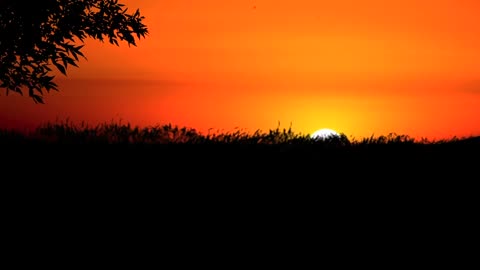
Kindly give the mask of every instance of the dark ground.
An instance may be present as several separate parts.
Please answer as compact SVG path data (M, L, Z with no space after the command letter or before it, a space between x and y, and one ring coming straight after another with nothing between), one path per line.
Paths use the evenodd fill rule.
M137 178L162 179L166 177L178 179L198 179L216 177L242 179L246 181L257 179L316 179L320 178L355 179L363 179L376 178L405 180L444 177L467 179L475 179L480 162L480 137L448 143L436 144L380 144L330 147L322 145L302 144L269 145L223 144L171 144L153 145L143 144L74 144L40 143L0 144L2 151L2 163L7 167L13 168L18 167L20 172L31 169L40 172L69 172L65 175L104 178Z
M88 239L84 232L97 238L107 235L112 244L122 240L125 233L147 240L156 235L173 238L172 243L181 244L178 239L190 241L199 237L201 245L210 241L212 235L231 244L247 241L246 246L267 237L270 244L277 245L284 240L286 235L307 241L316 239L309 248L328 236L332 244L357 243L355 250L362 250L374 237L381 240L377 247L402 244L409 250L415 249L422 255L422 248L411 243L423 239L433 245L445 240L445 235L467 239L477 212L480 144L478 138L451 144L429 145L372 145L361 147L326 148L309 145L103 145L59 144L0 144L4 209L14 212L11 221L22 220L20 227L28 231L32 224L43 222L58 231L74 228L69 234ZM56 228L49 221L55 220ZM204 249L197 245L196 250Z

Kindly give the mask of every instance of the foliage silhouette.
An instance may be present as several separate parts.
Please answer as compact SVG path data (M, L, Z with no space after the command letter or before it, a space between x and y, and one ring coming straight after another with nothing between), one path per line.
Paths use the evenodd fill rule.
M0 88L5 88L7 96L10 91L23 95L22 89L28 89L29 96L36 103L44 103L43 95L45 91L58 90L57 84L53 81L55 77L52 73L51 65L55 66L62 74L66 75L68 66L78 67L77 63L80 57L86 58L82 52L84 40L88 37L102 41L106 39L109 43L119 46L119 42L123 41L130 45L136 46L136 39L144 38L148 34L148 30L138 9L130 14L127 7L116 0L80 0L76 1L64 0L44 0L40 1L20 0L1 0L0 5Z

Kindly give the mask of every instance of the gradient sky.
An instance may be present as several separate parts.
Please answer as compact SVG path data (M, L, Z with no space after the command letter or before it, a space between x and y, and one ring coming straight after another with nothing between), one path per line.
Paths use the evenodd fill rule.
M14 95L0 95L0 124L4 127L26 128L48 121L69 119L92 123L119 120L142 126L170 123L194 128L200 131L230 131L236 128L251 131L290 126L297 132L312 133L319 128L330 128L356 138L374 135L385 135L391 132L434 139L480 135L480 0L408 0L396 1L374 0L295 0L177 0L173 1L123 0L132 10L140 8L150 32L149 36L130 49L125 43L119 47L87 39L84 52L88 59L79 61L80 68L69 69L68 77L57 76L60 92L46 95L46 105L35 105L31 99Z

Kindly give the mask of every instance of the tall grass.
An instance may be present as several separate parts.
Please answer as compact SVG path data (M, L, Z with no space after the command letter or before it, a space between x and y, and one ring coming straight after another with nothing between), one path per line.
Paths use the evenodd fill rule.
M292 128L278 128L265 131L258 130L252 133L239 129L233 131L202 134L193 128L181 127L170 124L144 127L133 126L129 123L116 122L112 121L92 126L85 122L76 124L68 119L64 121L48 122L27 133L22 133L5 129L0 129L0 143L30 142L51 143L112 144L249 144L263 144L268 145L283 144L321 145L338 147L349 146L401 145L433 144L459 142L458 137L451 140L431 141L425 139L417 140L406 135L390 134L359 139L349 138L344 134L324 139L316 139L307 134L294 132Z

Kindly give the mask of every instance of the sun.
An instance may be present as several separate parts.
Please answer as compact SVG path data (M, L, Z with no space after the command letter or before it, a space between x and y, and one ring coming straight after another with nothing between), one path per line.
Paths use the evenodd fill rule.
M311 136L312 139L321 139L323 140L334 137L340 137L339 133L331 129L325 128L321 129L320 129L314 132Z

